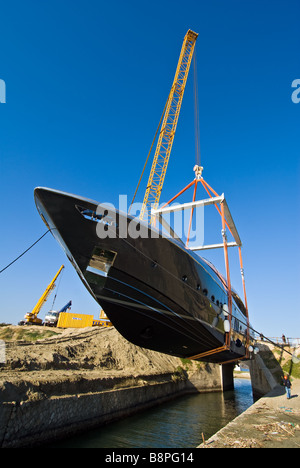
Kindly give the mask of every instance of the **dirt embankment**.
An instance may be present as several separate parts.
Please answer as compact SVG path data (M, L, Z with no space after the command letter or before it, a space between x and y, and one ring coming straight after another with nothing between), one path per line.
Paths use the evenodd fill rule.
M108 328L95 328L56 330L53 336L35 341L15 341L13 337L18 336L20 327L8 327L11 329L3 331L10 337L11 341L6 341L6 364L0 364L0 401L24 401L44 397L50 394L59 395L77 393L83 393L108 389L121 388L176 379L186 379L195 373L202 372L206 379L208 387L214 387L214 382L208 382L215 369L213 365L194 362L183 363L181 359L138 347L130 343L119 334L114 327ZM30 327L30 333L42 333L41 327ZM216 388L220 383L215 381Z
M6 363L4 368L8 371L17 370L23 371L64 370L93 370L97 369L121 371L126 371L130 373L151 372L159 366L167 372L178 362L177 358L167 357L159 353L136 347L123 338L114 327L108 328L98 328L71 329L64 330L49 338L45 338L34 342L24 341L12 341L6 343Z

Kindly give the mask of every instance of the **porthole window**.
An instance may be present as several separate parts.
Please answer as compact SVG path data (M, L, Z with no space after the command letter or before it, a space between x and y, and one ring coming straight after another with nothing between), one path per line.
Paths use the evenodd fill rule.
M213 294L211 297L212 302L215 302L215 296Z
M206 297L208 294L208 293L207 289L203 289L203 293Z
M182 276L182 281L187 282L187 276L185 275Z
M201 288L200 284L197 284L197 289L196 287L197 291L199 291L201 290Z

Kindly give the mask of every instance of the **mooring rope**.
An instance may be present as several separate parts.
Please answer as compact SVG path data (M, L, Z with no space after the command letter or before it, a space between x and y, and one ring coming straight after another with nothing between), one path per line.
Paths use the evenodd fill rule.
M12 265L24 255L32 248L41 240L45 237L48 232L50 232L50 229L49 229L38 239L29 247L16 258L1 270L0 269L0 274L10 267Z

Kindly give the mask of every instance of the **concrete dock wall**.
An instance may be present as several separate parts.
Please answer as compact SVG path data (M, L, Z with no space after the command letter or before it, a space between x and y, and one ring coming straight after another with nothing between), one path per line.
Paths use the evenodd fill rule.
M134 386L122 388L95 391L95 382L93 382L93 392L88 392L76 394L53 395L37 394L31 399L23 401L7 401L2 403L0 407L0 447L21 447L32 446L60 439L119 419L162 403L187 393L198 392L222 391L221 366L208 366L207 369L203 368L189 375L183 370L169 376L164 376L164 381L140 381Z
M174 396L183 392L185 383L180 382L175 384L168 382L159 384L106 391L96 393L50 397L42 400L4 403L1 408L0 438L2 447L16 447L32 445L54 440L116 420L169 399Z
M261 357L261 356L257 355L252 361L249 361L249 367L251 379L253 394L258 397L262 396L266 394L275 388L278 384L270 371Z
M258 345L260 352L253 356L251 360L244 362L249 367L250 373L253 392L255 397L259 397L263 396L274 389L278 385L281 383L283 372L278 362L275 358L271 347L265 344L260 344Z
M152 375L103 378L101 372L92 373L72 381L67 377L60 382L46 378L45 382L39 379L26 383L27 397L24 396L24 389L20 382L16 385L9 384L6 391L2 390L2 402L0 406L0 447L16 447L33 446L56 440L106 424L125 417L188 393L203 392L216 392L225 391L233 387L233 371L234 363L222 366L202 363L194 363L179 368L171 374ZM265 361L268 350L264 349L262 354L247 362L250 369L253 393L260 396L265 394L277 386L276 375L278 369L269 369ZM10 399L7 395L14 395ZM73 377L75 372L70 372Z

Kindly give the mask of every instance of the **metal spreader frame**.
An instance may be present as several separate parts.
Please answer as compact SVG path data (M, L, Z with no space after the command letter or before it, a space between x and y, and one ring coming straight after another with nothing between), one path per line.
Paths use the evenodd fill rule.
M178 239L180 238L166 221L163 217L164 214L179 211L190 209L191 211L188 233L186 244L186 248L195 251L223 248L224 252L227 286L230 330L226 335L224 346L190 357L190 359L199 359L231 349L230 348L232 325L232 293L228 253L228 247L238 247L243 288L247 322L246 353L242 359L249 359L250 326L243 264L241 248L242 243L227 203L224 194L220 195L203 179L202 174L203 168L197 165L194 167L195 175L195 179L160 208L151 210L151 214L167 231L171 237ZM222 226L222 234L223 242L218 244L213 244L194 247L189 247L190 232L195 207L214 205L221 216ZM170 204L186 191L194 185L193 200L189 203L177 204L171 207ZM208 194L209 198L196 201L197 186L200 182ZM234 242L228 242L227 237L226 226L234 238Z

